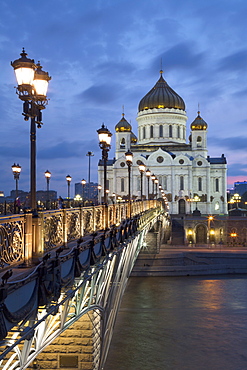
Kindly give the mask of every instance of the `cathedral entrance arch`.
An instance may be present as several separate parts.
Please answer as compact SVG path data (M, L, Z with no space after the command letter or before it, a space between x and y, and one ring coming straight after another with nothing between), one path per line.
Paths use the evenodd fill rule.
M178 203L179 207L179 214L184 214L186 213L185 206L185 201L184 199L180 199Z
M196 228L196 244L206 244L207 242L207 230L205 225L198 225Z

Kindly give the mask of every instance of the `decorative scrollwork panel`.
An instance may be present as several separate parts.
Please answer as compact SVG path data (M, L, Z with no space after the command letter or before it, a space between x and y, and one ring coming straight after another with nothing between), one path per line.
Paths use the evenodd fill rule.
M59 213L52 213L45 215L44 220L44 247L45 251L46 251L62 244L63 244L63 216L61 212L57 212Z
M24 251L24 218L17 221L11 221L4 223L0 224L0 257L2 265L9 264L21 261L23 259Z

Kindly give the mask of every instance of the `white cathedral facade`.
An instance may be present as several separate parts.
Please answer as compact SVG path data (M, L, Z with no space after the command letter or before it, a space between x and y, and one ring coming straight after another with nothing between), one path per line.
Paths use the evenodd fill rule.
M213 159L208 155L207 144L207 123L201 118L200 113L190 125L191 131L188 144L186 140L186 127L187 119L184 100L166 83L161 72L160 78L155 85L141 100L139 104L137 120L138 124L138 138L133 134L131 126L124 117L115 125L116 148L115 159L108 159L107 170L109 196L114 195L127 200L128 192L128 170L125 159L125 153L129 148L133 155L133 164L131 168L131 194L133 199L140 199L140 184L141 178L138 165L143 164L158 178L160 184L165 192L169 205L170 214L190 214L197 208L202 214L227 214L226 174L227 168L225 155ZM143 174L143 198L148 199L147 177ZM98 169L99 179L99 184L103 185L103 164L100 160ZM149 200L153 197L153 186L150 178ZM197 202L191 201L197 198Z

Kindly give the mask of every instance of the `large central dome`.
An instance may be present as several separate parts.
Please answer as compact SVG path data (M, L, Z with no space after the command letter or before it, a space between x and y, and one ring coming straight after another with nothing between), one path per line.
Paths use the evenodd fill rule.
M183 110L185 110L185 104L183 100L167 83L164 79L162 75L162 70L160 78L155 85L142 99L139 104L139 109L138 107L139 112L145 110L155 108L173 108Z

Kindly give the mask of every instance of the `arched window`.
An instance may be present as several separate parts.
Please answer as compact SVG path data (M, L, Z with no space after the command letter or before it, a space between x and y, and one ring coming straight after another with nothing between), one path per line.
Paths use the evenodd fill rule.
M163 137L163 125L159 125L159 137Z
M177 126L177 138L180 138L180 126Z
M202 147L202 138L203 137L199 136L197 138L197 147Z
M219 192L219 180L217 177L215 180L215 191L218 192Z
M184 190L184 176L180 176L180 190Z
M125 183L124 185L125 179L123 178L121 178L121 192L122 192L126 191L124 190L125 186L124 187Z
M120 148L124 149L125 147L125 138L122 138L120 142Z
M198 191L202 191L202 179L200 176L198 179Z
M184 127L183 129L183 139L185 139L186 135L186 131Z
M167 176L164 176L163 181L163 189L166 190L167 190Z
M143 139L147 138L146 137L146 130L144 126L143 128Z
M219 202L216 202L215 205L215 211L218 211L220 209Z
M172 129L172 125L169 125L169 137L173 138L171 137L173 136Z
M153 138L153 126L151 124L150 129L150 138Z

